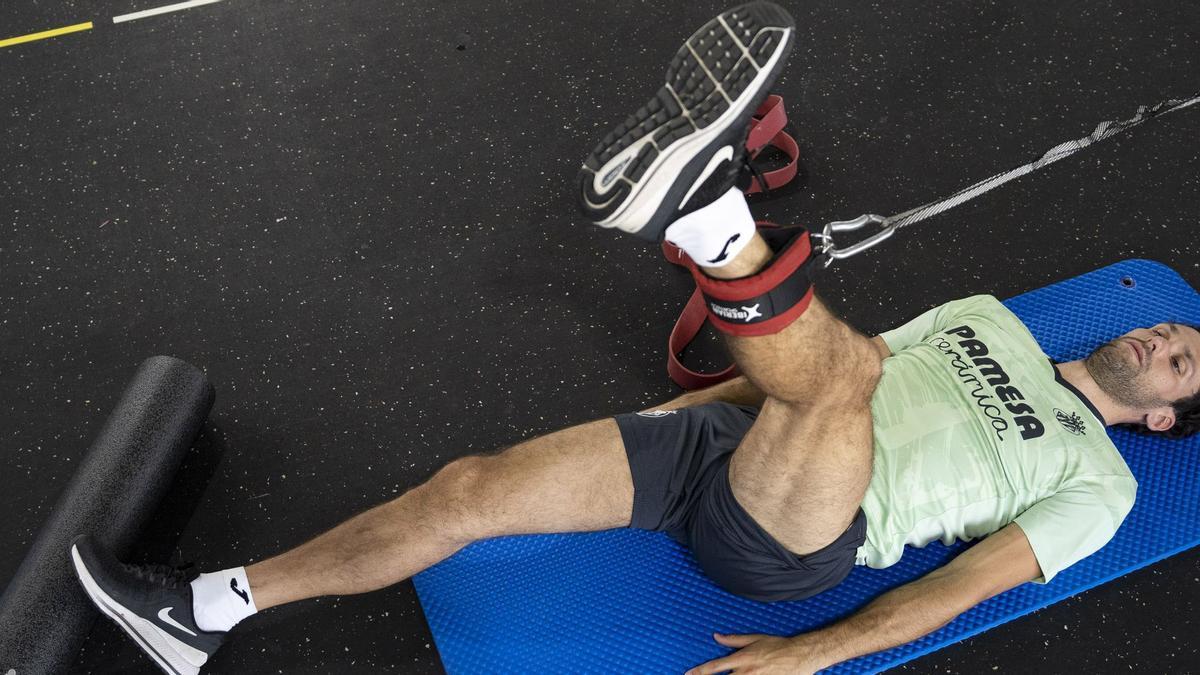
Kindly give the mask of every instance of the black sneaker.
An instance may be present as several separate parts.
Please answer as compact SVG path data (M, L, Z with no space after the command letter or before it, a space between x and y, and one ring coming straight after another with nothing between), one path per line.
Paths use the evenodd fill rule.
M581 207L587 217L602 227L618 228L652 241L662 240L662 232L675 220L716 200L737 183L747 165L745 147L750 119L776 79L794 39L794 21L784 9L770 2L752 2L723 12L690 37L672 59L664 85L649 102L609 133L586 160L579 176Z
M197 575L162 565L130 565L121 563L88 536L79 536L72 542L71 555L77 576L94 604L135 640L138 645L166 672L172 675L195 675L222 643L227 633L202 631L195 624L190 583Z

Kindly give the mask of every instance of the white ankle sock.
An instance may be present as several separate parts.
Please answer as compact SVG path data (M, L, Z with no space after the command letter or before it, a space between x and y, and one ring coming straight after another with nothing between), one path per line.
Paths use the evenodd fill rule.
M666 229L665 238L683 250L697 264L704 267L721 267L730 263L750 241L755 231L756 226L742 192L734 187L712 203L675 221Z
M204 631L228 631L239 622L257 612L244 567L237 567L213 573L202 574L191 582L193 597L193 610L197 626Z

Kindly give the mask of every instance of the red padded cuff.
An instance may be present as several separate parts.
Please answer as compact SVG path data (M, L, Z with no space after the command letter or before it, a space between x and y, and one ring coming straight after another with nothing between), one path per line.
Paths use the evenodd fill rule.
M740 301L764 294L776 287L785 280L798 267L811 257L811 243L806 231L801 230L782 252L768 264L765 269L752 276L732 280L716 279L708 276L693 262L689 260L689 266L698 285L705 295L721 300Z
M752 276L733 280L722 280L709 277L691 259L685 259L703 295L709 318L718 329L728 334L743 336L760 336L780 331L803 313L811 303L813 292L809 271L814 259L810 238L805 230L799 228L777 257L772 260L765 269Z
M811 285L800 301L784 312L768 320L749 324L728 322L714 315L710 309L707 317L717 329L729 335L742 336L759 336L773 334L779 332L803 314L811 302L815 290Z

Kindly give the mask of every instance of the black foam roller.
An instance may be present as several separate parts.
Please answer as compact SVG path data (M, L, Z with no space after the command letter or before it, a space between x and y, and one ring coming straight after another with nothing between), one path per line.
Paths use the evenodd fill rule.
M29 675L60 672L69 668L98 614L79 585L70 562L69 546L75 535L88 533L124 559L171 486L181 463L201 429L214 400L214 390L200 370L178 359L158 355L143 362L52 510L0 600L0 675Z

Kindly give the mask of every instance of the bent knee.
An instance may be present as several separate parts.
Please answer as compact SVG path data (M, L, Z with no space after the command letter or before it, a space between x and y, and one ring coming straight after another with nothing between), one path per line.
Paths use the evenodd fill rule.
M883 373L883 359L873 345L868 342L862 356L858 363L859 394L868 402L876 389Z
M864 338L861 345L856 344L855 348L845 350L838 363L833 365L833 374L820 390L817 403L828 403L843 406L863 407L868 406L881 377L883 369L882 360L877 350Z
M461 528L465 536L474 531L484 516L480 500L486 484L486 458L479 456L467 456L452 461L439 470L422 488L428 498L435 501L439 510L444 516L444 525L448 528L456 530Z

